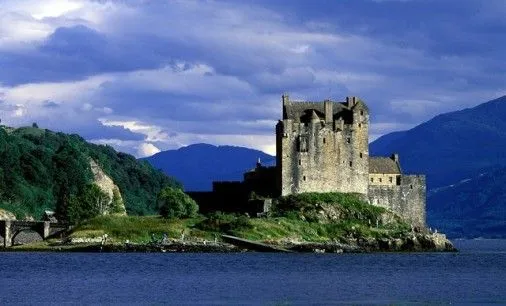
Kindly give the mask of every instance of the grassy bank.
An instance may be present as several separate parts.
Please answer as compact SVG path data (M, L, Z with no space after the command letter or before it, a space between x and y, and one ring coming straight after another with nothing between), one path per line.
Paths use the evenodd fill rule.
M351 194L329 193L323 194L311 193L293 195L281 198L275 203L271 215L266 218L252 218L242 215L216 213L206 216L188 219L165 219L158 216L127 216L102 216L87 221L75 227L69 237L76 238L87 238L100 237L106 233L112 241L121 242L128 241L143 243L151 241L153 236L158 240L165 234L171 239L180 239L183 233L186 240L213 240L223 234L229 234L252 240L277 242L284 241L318 242L333 241L344 241L351 238L379 238L398 237L409 231L410 227L397 216L382 208L370 205L364 202L356 195Z
M269 216L264 218L250 218L244 215L216 213L207 216L185 219L165 219L159 216L121 216L117 215L101 216L85 221L73 228L69 235L70 240L78 240L95 239L95 245L97 240L106 233L108 237L108 243L124 244L127 240L132 243L145 244L155 241L160 241L165 234L168 239L180 241L183 236L185 241L209 241L220 240L221 234L227 234L251 240L282 244L292 242L296 243L311 242L319 243L326 242L340 242L345 243L351 240L363 239L394 238L405 236L411 232L411 227L394 214L382 208L370 205L360 200L359 196L351 194L328 193L324 194L308 193L307 194L293 195L281 198L276 201ZM39 248L44 248L44 243L33 246ZM49 241L46 246L56 243Z

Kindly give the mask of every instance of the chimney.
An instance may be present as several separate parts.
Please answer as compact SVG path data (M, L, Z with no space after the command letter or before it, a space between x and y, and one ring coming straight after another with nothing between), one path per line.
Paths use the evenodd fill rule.
M333 103L329 100L325 100L324 103L325 122L326 124L330 124L333 123Z
M347 106L350 108L354 106L357 102L358 98L354 96L350 96L346 98Z
M289 97L287 93L286 93L282 95L282 99L283 105L285 105L289 103Z
M391 155L391 159L397 163L399 163L399 154L395 153Z

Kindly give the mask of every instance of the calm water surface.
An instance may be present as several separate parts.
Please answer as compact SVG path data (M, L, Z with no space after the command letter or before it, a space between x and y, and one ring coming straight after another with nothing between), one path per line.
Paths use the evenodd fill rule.
M483 304L506 304L506 240L463 240L454 242L461 252L449 254L427 253L403 254L356 254L344 255L322 254L275 254L253 253L229 254L104 254L82 253L0 253L0 304L154 304L261 304L268 305L366 303L395 304L417 303L456 304L470 303Z

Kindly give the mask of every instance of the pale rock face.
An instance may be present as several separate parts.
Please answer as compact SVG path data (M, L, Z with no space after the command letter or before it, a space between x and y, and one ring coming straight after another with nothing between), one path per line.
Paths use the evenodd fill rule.
M1 209L0 210L0 220L16 220L16 216L12 213L8 211Z
M122 197L119 188L114 182L101 168L93 159L90 159L91 170L94 176L94 182L103 192L107 194L109 198L108 203L105 204L106 208L102 212L103 215L107 215L113 213L117 214L126 215L126 211ZM115 211L114 202L118 203L118 207Z

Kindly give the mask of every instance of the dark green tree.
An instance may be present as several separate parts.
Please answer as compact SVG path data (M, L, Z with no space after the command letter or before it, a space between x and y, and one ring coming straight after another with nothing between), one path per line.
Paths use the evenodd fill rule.
M166 187L162 189L158 197L158 201L159 205L160 213L163 217L168 218L184 218L193 217L197 215L199 207L196 202L179 188Z
M89 184L82 189L76 196L71 196L68 202L67 212L68 222L75 223L101 215L107 208L107 206L110 201L110 197L100 189L97 185L93 184Z

